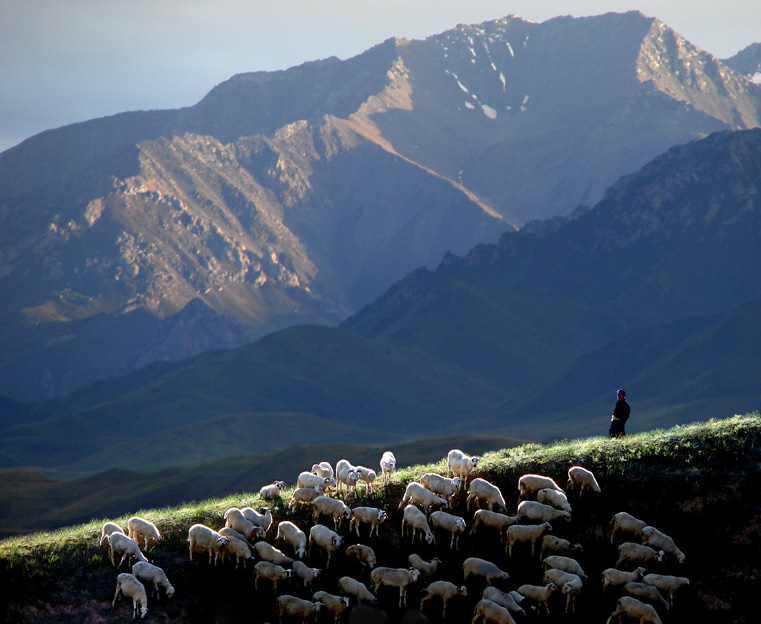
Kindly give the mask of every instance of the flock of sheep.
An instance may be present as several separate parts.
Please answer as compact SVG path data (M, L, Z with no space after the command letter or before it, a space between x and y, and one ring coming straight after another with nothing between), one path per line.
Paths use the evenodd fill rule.
M327 611L337 624L352 604L375 603L398 593L398 608L406 607L409 592L419 593L419 609L445 616L448 602L477 588L483 592L473 608L472 624L478 621L511 624L531 613L549 615L553 594L565 596L565 614L575 612L576 600L590 581L577 559L583 547L553 535L553 524L570 521L572 510L566 493L551 477L529 473L518 478L519 502L516 514L510 516L500 488L482 478L470 478L479 461L455 449L447 455L447 476L428 472L407 485L401 504L401 539L412 551L408 556L409 568L379 567L374 547L363 543L345 544L355 538L383 547L382 527L392 511L368 506L346 506L348 501L355 500L361 483L371 494L378 474L373 470L341 459L334 468L324 461L301 473L287 507L294 512L308 505L313 525L308 530L287 519L276 523L270 509L229 508L220 520L225 522L219 530L197 523L188 530L189 559L202 552L211 567L234 558L236 568L254 558L254 588L269 584L280 622L308 621ZM687 578L648 572L648 566L679 566L686 558L670 537L623 511L612 517L611 545L623 538L634 540L619 543L617 563L602 573L602 593L620 596L607 622L625 619L647 624L661 624L660 615L673 606L674 593L689 582ZM141 549L162 541L156 525L136 516L127 522L127 535L117 523L104 524L100 543L108 545L111 564L117 567L135 558L131 573L119 573L112 605L122 594L133 601L133 619L147 614L147 585L158 596L162 589L169 598L176 592L162 569L148 562ZM459 551L462 535L493 538L499 534L498 550L491 560L471 556L462 561L462 583L433 577L443 575L442 560L436 556L427 561L420 552L448 556ZM494 585L507 588L510 576L499 564L502 549L507 559L520 558L524 564L539 555L542 567L533 584L524 583L506 593ZM581 498L586 493L601 493L593 473L579 465L569 468L567 488ZM313 582L330 568L340 574L354 570L354 575L342 575L329 587L313 592ZM397 461L389 450L380 460L382 482L388 483ZM262 499L278 500L286 484L279 480L260 490ZM467 490L465 517L450 513L460 492ZM278 586L287 585L293 593L279 593ZM328 494L333 488L344 500Z

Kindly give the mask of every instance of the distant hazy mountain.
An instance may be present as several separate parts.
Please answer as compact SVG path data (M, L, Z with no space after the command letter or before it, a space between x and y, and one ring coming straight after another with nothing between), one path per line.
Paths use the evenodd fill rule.
M732 57L721 61L726 65L738 73L743 75L752 82L756 84L761 84L761 43L753 43L742 50Z
M0 155L0 394L26 399L62 395L87 382L125 373L150 362L180 358L211 348L237 346L278 329L299 323L336 323L369 302L410 271L422 265L433 269L448 250L459 255L533 219L570 214L577 206L597 202L606 187L667 148L717 130L757 127L760 119L761 89L655 19L632 12L577 19L564 16L539 24L513 17L454 29L421 41L389 40L350 60L326 59L283 71L240 74L217 86L198 104L181 110L126 113L45 132Z

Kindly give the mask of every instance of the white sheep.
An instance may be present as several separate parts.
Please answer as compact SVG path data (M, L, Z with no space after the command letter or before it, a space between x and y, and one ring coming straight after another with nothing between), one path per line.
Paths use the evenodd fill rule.
M390 451L385 451L382 456L379 463L382 473L382 478L384 483L389 483L391 475L394 471L396 467L396 459L394 453Z
M259 538L263 538L265 534L264 530L259 525L255 524L244 515L242 510L234 507L226 510L223 516L226 528L231 528L240 533L247 539L252 540Z
M147 595L143 584L131 574L127 573L120 573L117 578L116 591L112 603L112 608L115 608L116 601L122 593L128 598L132 598L133 602L133 619L136 618L138 611L140 612L140 618L143 619L148 612L147 603Z
M345 552L346 558L355 560L360 564L372 570L376 566L377 558L374 551L371 547L360 544L356 544L348 547Z
M303 559L306 555L307 537L305 532L292 522L288 521L279 521L275 542L285 542L294 550L295 556L299 559Z
M348 607L350 603L349 598L334 595L324 591L318 591L313 594L312 599L313 601L318 602L334 615L334 624L338 624L341 615Z
M461 487L464 487L470 474L477 466L479 459L477 456L468 456L458 449L451 449L447 456L447 476L451 474L460 478L461 482Z
M229 539L210 528L201 524L196 524L191 526L188 532L189 552L190 560L192 560L193 551L208 552L209 556L209 564L212 560L212 554L214 557L214 563L215 567L221 553L223 554Z
M578 489L580 497L586 491L590 491L596 493L601 493L601 489L593 473L587 469L580 466L572 466L568 471L568 477L567 488L572 491Z
M450 548L456 549L459 548L459 540L461 535L465 533L466 529L466 525L465 520L461 517L457 516L441 511L437 511L432 513L429 519L433 531L440 529L451 533Z
M572 543L568 540L552 535L543 535L540 550L540 560L552 554L564 555L568 556L581 553L583 549L580 543Z
M535 495L539 490L548 488L563 492L562 490L552 478L543 475L535 474L525 474L520 477L518 483L519 497L522 501L531 495Z
M356 491L356 485L359 480L360 476L355 466L353 466L347 459L341 459L336 464L335 474L337 485L337 489L340 493L342 486L346 486L348 494Z
M163 569L147 562L136 562L132 567L132 574L139 580L145 584L148 583L152 584L156 597L159 598L159 587L163 587L166 593L167 597L172 597L176 591L169 581L166 574Z
M280 498L282 490L286 487L285 481L276 481L271 484L263 486L260 490L259 493L260 498L267 500L275 500Z
M526 598L535 601L538 605L538 610L544 607L548 616L549 614L549 601L553 592L558 589L557 585L553 583L549 583L544 586L525 584L517 588L517 592Z
M291 500L289 502L288 506L290 510L295 511L298 506L306 503L311 504L315 498L324 494L324 489L321 485L314 487L301 487L294 490Z
M575 611L575 598L581 590L583 585L583 581L578 575L558 569L549 569L544 572L543 581L546 584L552 584L561 589L562 593L566 595L566 614L572 606Z
M359 475L359 481L364 482L366 486L366 490L369 494L373 492L374 483L377 477L377 475L375 471L371 469L364 466L356 466L356 470Z
M261 578L272 582L272 592L276 594L278 582L288 580L292 574L291 570L288 570L279 565L266 561L260 561L255 564L255 573L254 586L258 591L258 583Z
M642 581L647 584L655 587L659 590L668 594L668 603L673 606L673 594L682 587L690 585L689 578L669 575L653 574L645 574Z
M578 577L568 581L562 585L561 590L564 595L566 595L566 602L565 613L575 613L576 609L576 598L581 592L583 586L581 578Z
M570 512L556 509L548 505L534 501L523 501L518 505L517 514L521 519L533 522L551 522L561 518L567 522L570 522L571 516Z
M383 586L395 587L399 589L399 607L401 608L406 605L406 592L409 585L418 581L420 577L420 570L412 569L381 567L377 567L371 573L371 580L374 586L374 592L377 596L380 587Z
M282 624L285 615L297 618L304 622L319 613L321 604L313 602L290 595L284 594L277 598L279 622Z
M627 595L648 603L654 606L658 605L662 607L666 610L670 609L670 604L668 600L664 598L660 590L654 586L643 582L630 582L623 585L623 593Z
M109 546L109 554L112 565L119 568L127 559L134 558L138 561L148 561L141 551L136 541L122 533L114 532L108 536ZM123 555L117 567L113 556L116 554Z
M404 508L401 526L401 534L404 538L406 526L411 527L411 542L414 542L415 536L418 531L421 533L421 542L424 537L426 542L430 544L435 543L435 538L431 530L426 517L424 513L414 505L411 504Z
M340 593L345 596L356 599L359 602L368 602L373 603L377 602L377 599L364 584L348 576L343 576L337 580L337 586Z
M515 624L515 621L509 611L504 607L490 600L481 598L476 604L474 608L474 615L470 624L474 624L478 619L482 618L484 622L492 622L496 624Z
M403 498L398 508L402 508L409 503L411 503L422 506L428 514L433 506L439 506L448 507L448 503L446 499L437 495L425 488L418 482L410 482L407 487Z
M619 557L615 567L619 568L625 563L631 563L646 567L653 562L661 562L665 553L663 550L657 551L650 547L632 542L624 542L618 546L618 553Z
M642 544L647 545L653 548L662 550L667 554L673 555L681 565L686 560L686 556L676 545L672 538L654 527L650 526L646 526L642 530L640 534Z
M509 557L512 557L513 547L518 542L524 543L531 542L531 554L535 556L535 550L536 544L543 536L547 532L553 531L550 522L543 522L545 523L534 525L513 525L508 527L506 535L506 546L505 550Z
M322 461L313 465L311 471L314 474L324 478L334 477L334 472L333 468L330 463L326 461Z
M616 610L610 615L606 622L608 624L617 617L620 621L621 616L625 616L626 618L638 620L640 624L662 624L660 618L652 605L640 601L633 597L625 596L618 599Z
M619 512L614 515L610 522L613 526L611 537L611 544L613 544L616 536L621 533L629 533L635 538L639 538L641 532L647 524L645 521L638 519L626 512Z
M136 541L140 547L142 540L142 547L147 549L149 545L158 544L162 539L158 529L153 523L140 517L135 516L130 518L127 523L128 532L127 535Z
M374 529L378 538L380 525L387 520L387 513L379 508L362 506L356 507L351 510L351 518L349 528L350 533L354 527L358 538L360 535L360 523L370 524L370 531L369 535L371 538Z
M308 556L312 558L312 549L315 544L322 549L326 551L327 555L327 559L326 568L329 567L332 553L337 552L341 547L344 539L324 525L314 525L310 530L309 537Z
M312 504L313 512L313 523L317 523L321 515L327 515L333 518L335 530L338 530L341 520L345 519L350 520L352 516L351 511L343 501L325 496L320 496L315 498Z
M218 530L218 532L221 536L228 537L234 537L245 542L245 543L250 544L246 536L239 532L234 529L227 527L223 527Z
M254 549L258 557L263 560L278 565L290 565L294 563L294 559L285 555L282 551L264 541L261 541L254 544Z
M292 572L300 579L307 590L311 591L312 584L315 579L322 574L322 570L308 566L303 562L298 560L293 563Z
M449 507L452 503L452 499L460 488L461 480L457 477L452 478L444 477L435 473L426 473L420 477L419 482L422 486L431 491L435 494L447 500Z
M610 587L622 587L626 584L632 582L641 582L647 571L645 567L640 567L631 572L623 571L613 568L604 569L602 574L603 580L603 595L607 592Z
M242 507L240 510L246 519L255 525L261 527L266 535L273 522L273 517L270 508L266 507L262 507L259 512L258 512L250 507Z
M470 557L463 562L464 580L465 582L470 575L480 576L486 581L487 585L492 585L493 580L509 580L509 574L501 569L495 564L480 558L474 557Z
M475 478L470 483L466 506L469 511L471 501L475 501L478 507L483 502L487 504L487 508L493 511L495 506L497 512L506 513L507 509L504 498L498 487L481 478Z
M497 529L500 535L501 542L504 543L506 535L506 529L516 524L520 521L518 516L510 516L485 509L478 509L474 515L472 527L468 533L472 535L476 530L480 526Z
M253 556L248 542L232 535L225 535L228 539L225 549L222 555L223 561L228 554L235 557L236 565L236 570L241 560L243 561L243 566L245 569L247 560L251 559Z
M482 593L482 598L490 600L509 610L510 612L525 616L525 611L518 603L513 595L504 592L495 587L487 586Z
M332 477L323 477L306 471L299 474L296 485L297 488L307 488L322 487L325 492L330 488L336 486L336 480Z
M543 488L537 492L537 502L551 506L557 509L567 511L570 513L572 510L570 503L564 493L550 488Z
M442 599L442 619L446 619L446 606L448 601L458 595L467 596L467 591L465 586L457 586L451 582L440 580L429 584L423 591L423 595L420 600L420 610L422 610L425 601L435 596Z
M100 543L101 547L108 541L108 537L113 533L116 532L124 534L124 532L121 526L113 522L107 522L103 524Z
M575 574L586 581L587 577L578 561L572 558L561 555L551 555L543 559L544 570L553 569L558 569Z
M435 573L442 562L435 556L431 561L427 562L421 558L418 554L412 553L408 557L409 566L420 571L422 579L426 580Z

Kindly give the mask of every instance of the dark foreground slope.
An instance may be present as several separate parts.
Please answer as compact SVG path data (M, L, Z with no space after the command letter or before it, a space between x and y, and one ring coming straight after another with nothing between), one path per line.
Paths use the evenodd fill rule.
M517 621L603 622L615 607L615 596L601 596L601 571L616 564L616 547L610 543L609 521L614 513L625 510L670 534L687 556L682 566L669 557L651 570L689 577L691 586L677 594L673 610L661 614L664 624L689 621L746 623L756 621L755 595L759 572L757 553L761 547L761 493L758 488L761 435L761 416L757 414L633 436L623 441L591 439L488 453L482 458L477 475L500 485L512 513L516 507L516 484L519 476L530 471L550 475L563 485L568 466L579 463L595 470L603 490L599 496L570 497L574 510L570 524L555 524L555 534L583 544L584 552L578 557L589 579L578 601L577 614L563 616L563 597L553 597L551 619L530 614ZM0 543L0 602L10 607L0 613L0 622L100 622L129 621L132 613L122 600L113 611L111 604L116 573L98 547L99 524ZM268 585L253 589L253 568L237 569L230 563L214 568L201 558L189 562L185 542L188 527L196 521L219 527L226 506L260 503L253 494L243 493L231 498L142 513L157 522L166 539L147 555L165 569L177 591L175 598L151 601L147 622L276 622L275 602ZM452 553L443 534L437 546L411 546L399 533L401 511L397 509L404 482L427 470L445 470L443 462L400 472L392 484L368 500L355 501L386 508L390 515L377 538L368 539L363 531L362 541L375 548L379 565L404 566L409 552L417 552L427 559L437 555L444 561L436 577L461 584L463 557L479 556L496 562L511 574L510 580L496 583L505 591L526 583L541 583L541 568L525 547L517 546L512 559L505 557L497 535L486 532L464 537L460 552ZM409 590L408 609L401 612L396 591L380 589L378 608L354 608L345 622L440 622L440 605L434 599L426 603L420 616L418 586ZM451 601L446 622L469 622L484 583L468 579L468 597ZM347 574L366 581L367 574L351 566L339 552L326 573L316 581L314 589L334 590L337 577ZM456 498L453 511L471 523L462 494ZM307 530L312 523L306 512L290 518ZM309 564L324 568L324 556L315 550ZM287 517L282 506L276 507L276 521ZM304 595L293 584L279 590ZM358 542L342 530L348 544ZM317 622L333 621L322 613Z

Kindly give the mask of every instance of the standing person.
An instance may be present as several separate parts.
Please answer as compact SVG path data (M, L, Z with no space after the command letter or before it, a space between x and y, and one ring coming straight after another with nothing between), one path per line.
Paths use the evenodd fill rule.
M617 401L611 418L611 422L609 430L609 434L611 438L619 438L625 435L625 424L629 417L630 413L630 407L625 398L627 393L622 389L617 389Z

